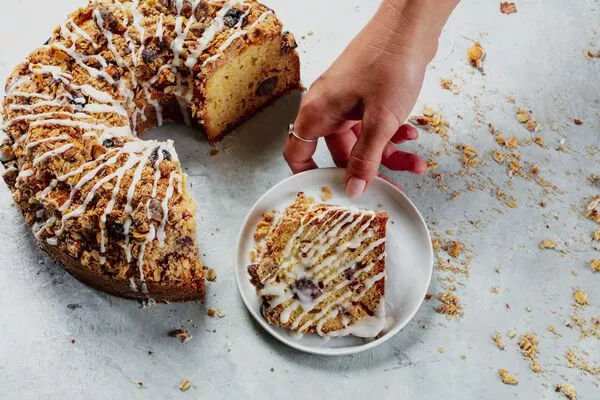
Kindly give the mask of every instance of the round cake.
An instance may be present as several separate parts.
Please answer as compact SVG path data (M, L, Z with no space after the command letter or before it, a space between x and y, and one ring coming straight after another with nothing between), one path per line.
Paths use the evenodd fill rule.
M5 140L0 149L5 181L41 247L78 279L96 288L119 296L160 301L182 301L202 298L204 291L203 265L200 260L196 239L195 203L186 191L186 181L172 141L163 142L143 140L137 136L166 120L198 125L211 142L219 140L223 135L282 94L299 87L299 62L293 35L284 31L273 11L255 1L157 0L97 0L71 14L54 32L49 40L17 67L8 79L3 109Z

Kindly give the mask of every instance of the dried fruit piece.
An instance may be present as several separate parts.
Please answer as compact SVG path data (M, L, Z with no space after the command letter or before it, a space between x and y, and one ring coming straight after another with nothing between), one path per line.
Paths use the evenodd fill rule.
M514 385L518 384L518 377L509 373L506 369L501 369L498 371L501 379L504 384L509 384Z
M106 230L109 236L110 237L115 240L125 239L125 233L123 225L117 222L110 220L106 222Z
M238 24L240 19L244 14L244 12L245 11L233 8L226 12L226 13L223 18L223 22L227 27L232 28ZM242 26L246 24L242 21Z
M574 124L579 126L582 125L583 125L583 121L579 120L581 119L574 118L576 119L573 119Z
M473 46L469 48L467 52L467 56L471 65L481 71L482 71L482 63L484 59L486 54L484 49L479 42L475 41Z
M273 77L268 78L261 83L258 87L256 91L256 95L259 96L265 96L269 95L274 91L276 87L278 82L278 78L277 76L273 76Z
M517 8L515 3L513 2L501 2L500 5L500 11L504 14L508 15L509 14L515 13L517 12Z
M293 296L298 299L302 302L309 303L320 296L323 292L323 286L322 282L316 282L313 280L304 278L296 281L292 288Z

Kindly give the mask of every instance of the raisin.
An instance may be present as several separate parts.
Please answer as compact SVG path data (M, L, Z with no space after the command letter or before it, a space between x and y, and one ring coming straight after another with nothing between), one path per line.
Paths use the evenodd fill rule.
M77 90L68 93L72 96L68 100L69 103L78 106L83 107L88 103L88 99L81 91Z
M184 246L192 246L194 243L192 237L188 236L184 236L181 240L181 244Z
M352 279L353 274L354 276L355 270L354 268L347 268L343 273L345 279L348 280L352 280Z
M158 153L159 147L155 147L152 152L150 156L149 155L149 160L152 165L154 165L158 159Z
M102 146L109 148L114 147L114 139L112 138L107 138L109 139L105 139L102 143Z
M162 207L161 202L155 199L151 199L149 202L148 206L149 214L151 219L158 222L162 221L163 217L163 211Z
M233 8L226 13L223 18L223 22L227 27L232 28L237 25L241 17L243 16L244 12L241 10ZM244 21L242 21L242 25L244 25Z
M48 45L52 39L53 38L48 38L44 43L44 45Z
M101 27L113 33L123 33L126 28L122 23L108 7L104 6L98 9L101 17L101 22L96 17L96 24L100 27L100 22L102 23Z
M154 61L156 60L158 54L156 50L151 48L144 48L142 52L142 58L145 64L150 64Z
M247 267L247 270L251 278L250 281L252 285L256 286L260 281L260 277L259 279L258 272L259 264L252 264Z
M323 294L323 290L318 283L315 283L315 281L308 279L304 278L296 281L293 286L294 295L301 301L307 302L311 300L314 300Z
M278 77L274 76L267 79L262 82L259 86L256 91L256 95L259 96L267 96L271 94L274 90L277 85L278 81Z
M171 161L172 157L170 152L164 149L163 149L162 153L163 155L163 159L167 161Z
M106 225L106 229L109 236L110 237L115 240L119 240L125 238L125 233L123 225L117 222L113 221L107 221Z
M287 31L282 34L282 42L280 52L281 55L286 55L292 52L298 46L292 33L291 33Z

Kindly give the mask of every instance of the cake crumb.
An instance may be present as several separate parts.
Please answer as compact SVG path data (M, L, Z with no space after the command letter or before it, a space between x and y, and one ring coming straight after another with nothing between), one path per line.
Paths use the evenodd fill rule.
M498 372L501 379L504 384L507 384L514 385L518 384L518 377L509 373L506 369L500 369Z
M221 318L225 317L225 313L220 309L218 309L217 311L217 315L220 319Z
M467 55L470 65L474 67L480 71L483 71L483 61L486 55L485 49L481 45L477 40L467 51Z
M207 314L208 316L213 317L215 316L216 312L216 310L211 307L211 308L208 309Z
M190 336L185 329L177 329L168 333L169 336L174 337L180 339L182 343L186 343L192 338L191 334Z
M590 268L591 268L593 272L600 272L600 259L595 259L590 262Z
M423 115L415 116L411 116L408 121L413 124L427 127L429 131L432 131L447 140L449 124L447 120L443 118L441 114L435 111L429 106L425 106L423 110Z
M275 211L268 211L263 213L262 217L256 225L254 236L254 240L258 241L266 237L269 231L274 220L275 215Z
M183 391L187 391L191 386L191 384L190 380L186 378L187 379L182 380L179 385L179 390L183 392Z
M492 286L490 289L490 293L495 294L499 294L499 288L496 286Z
M220 152L220 150L215 147L212 147L209 153L210 156L215 156L219 154Z
M526 333L522 335L518 343L518 345L524 357L530 359L531 363L531 370L536 373L540 372L542 368L537 359L538 350L537 347L539 340L533 333Z
M321 189L321 200L323 201L327 201L333 198L333 193L329 187L327 186L323 186Z
M543 240L538 246L539 249L555 249L557 246L557 242L552 240Z
M505 349L505 344L501 336L500 332L494 332L496 333L492 336L492 340L496 345L498 349L503 350Z
M440 82L440 87L445 90L447 90L456 95L460 94L461 90L458 86L454 84L452 79L441 79Z
M439 353L445 353L445 348L443 347L439 347L438 350Z
M500 9L501 13L508 15L517 12L517 8L515 3L513 2L501 2L500 5Z
M577 287L574 291L573 296L575 301L577 305L583 306L589 304L588 301L588 293L583 291L578 288Z
M466 168L471 167L477 166L479 162L477 159L477 152L472 146L465 144L459 144L455 147L462 151L461 162L462 166Z
M207 280L213 282L217 280L217 274L215 269L213 268L209 268L207 272Z
M460 354L459 358L462 360L465 360L466 359L466 355L464 354Z
M563 336L559 333L554 325L550 325L547 327L547 331L551 333L552 333L557 336L561 337Z
M559 384L555 389L556 392L562 392L567 399L571 400L576 400L577 396L575 388L572 385L568 384Z
M463 310L460 304L460 299L455 295L449 292L438 294L438 299L442 304L435 309L438 313L447 315L449 317L462 315Z
M591 60L595 58L600 58L600 51L594 52L588 49L584 50L584 55L587 59Z
M517 333L515 330L510 330L507 335L510 339L514 339L516 337Z
M600 223L600 194L593 197L592 198L587 207L586 210L585 216L595 222Z

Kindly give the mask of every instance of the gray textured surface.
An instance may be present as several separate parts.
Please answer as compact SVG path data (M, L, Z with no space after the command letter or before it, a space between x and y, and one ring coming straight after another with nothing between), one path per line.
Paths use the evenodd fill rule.
M449 321L434 312L435 302L427 302L406 329L382 346L356 356L326 358L298 353L275 342L252 322L237 293L232 269L235 239L245 213L260 194L289 173L280 156L286 124L294 117L298 96L288 96L243 126L219 145L221 155L208 157L209 146L190 129L166 126L150 136L174 136L200 208L199 234L206 263L218 269L218 282L210 284L205 305L193 303L139 308L137 304L92 291L70 277L38 250L3 184L0 189L0 244L0 398L23 399L108 398L301 398L314 397L349 398L560 398L553 386L567 381L577 388L580 399L598 399L598 378L567 368L563 352L571 347L597 367L600 363L598 338L579 339L579 331L563 326L572 310L572 288L578 286L590 292L590 305L580 313L588 318L600 314L600 276L586 266L598 254L591 245L591 232L599 227L581 217L585 198L600 191L586 183L587 175L600 172L599 155L591 156L585 148L600 144L600 60L590 61L583 57L584 48L600 49L598 30L600 3L596 0L569 2L558 0L519 1L517 15L501 16L497 2L463 1L445 30L437 59L432 65L419 102L440 109L452 124L447 154L437 158L450 191L439 191L431 178L393 174L424 213L434 232L456 231L455 238L466 243L473 255L470 274L456 289L466 308L461 321ZM313 30L314 34L300 40L304 83L308 86L342 49L373 12L378 2L365 0L303 1L270 1L298 38ZM32 49L44 42L54 25L74 7L63 1L3 1L0 17L0 76L4 77ZM520 147L524 159L538 163L542 175L565 192L546 195L534 183L507 176L505 167L496 165L485 151L497 148L485 125L490 121L503 131L526 139L530 134L514 120L514 105L507 102L507 96L515 96L517 104L530 108L541 123L548 148ZM543 373L533 374L512 340L506 339L507 349L501 353L489 340L493 331L537 332ZM453 144L466 142L477 148L485 162L470 175L457 176L460 166ZM465 64L465 51L471 43L462 36L479 39L488 51L484 77ZM426 156L443 148L438 137L424 133L417 148ZM494 184L516 198L520 207L509 210L490 194ZM497 368L506 368L520 377L519 386L504 386L498 379ZM439 88L439 77L453 77L463 91L457 97ZM185 346L166 333L182 325L194 336ZM542 239L556 239L567 254L536 249ZM449 192L462 189L470 182L479 187L449 202ZM207 306L223 309L225 318L207 318ZM180 394L178 384L184 377L192 380L192 389ZM323 147L317 157L322 165L331 165ZM442 290L436 270L431 293ZM545 330L552 323L563 336L558 338ZM575 116L585 122L578 128L569 120ZM562 138L568 152L555 151ZM478 230L467 221L483 220ZM490 294L490 286L499 286L500 294ZM542 198L548 205L544 210L536 205ZM81 304L81 308L70 310L67 304Z

